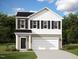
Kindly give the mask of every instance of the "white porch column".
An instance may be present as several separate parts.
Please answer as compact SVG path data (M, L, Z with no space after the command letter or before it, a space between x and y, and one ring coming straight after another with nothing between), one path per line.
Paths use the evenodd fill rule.
M59 49L62 49L62 37L60 37L59 40Z
M18 39L18 35L16 35L16 49L18 49L18 42L19 44Z
M62 47L62 35L61 37L61 49Z
M60 23L61 24L60 29L61 27L61 49L62 47L62 19Z
M31 35L29 35L29 49L32 49L32 44L31 39Z

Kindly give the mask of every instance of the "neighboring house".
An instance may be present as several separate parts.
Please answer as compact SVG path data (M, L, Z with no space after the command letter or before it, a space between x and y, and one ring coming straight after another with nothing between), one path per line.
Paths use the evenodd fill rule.
M23 50L21 51L27 51L28 49L41 50L52 50L57 49L57 50L61 48L62 48L62 20L63 18L49 9L47 8L45 8L35 13L31 12L17 12L16 19L16 33L15 31L16 39L16 49L21 50L19 51Z

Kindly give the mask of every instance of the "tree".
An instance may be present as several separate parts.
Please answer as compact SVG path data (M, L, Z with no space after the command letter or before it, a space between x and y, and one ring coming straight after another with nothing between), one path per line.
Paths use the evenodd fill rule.
M15 37L14 35L15 27L15 16L7 16L6 14L0 13L0 43L1 43L14 42L15 40L14 41Z
M63 44L72 43L78 43L78 19L76 14L69 14L69 16L64 16L63 23L62 21L63 33Z

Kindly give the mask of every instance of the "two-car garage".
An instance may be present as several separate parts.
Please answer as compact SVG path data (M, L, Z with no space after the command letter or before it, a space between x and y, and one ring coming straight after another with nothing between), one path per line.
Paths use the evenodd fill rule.
M57 37L32 37L32 49L37 50L54 50L55 48L55 50L59 49L59 38Z

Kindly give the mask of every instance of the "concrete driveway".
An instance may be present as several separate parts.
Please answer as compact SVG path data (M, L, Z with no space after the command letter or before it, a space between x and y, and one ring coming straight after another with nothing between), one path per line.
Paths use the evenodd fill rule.
M75 55L71 53L61 50L48 50L36 51L34 49L35 54L36 52L37 58L38 59L77 59L79 58Z

